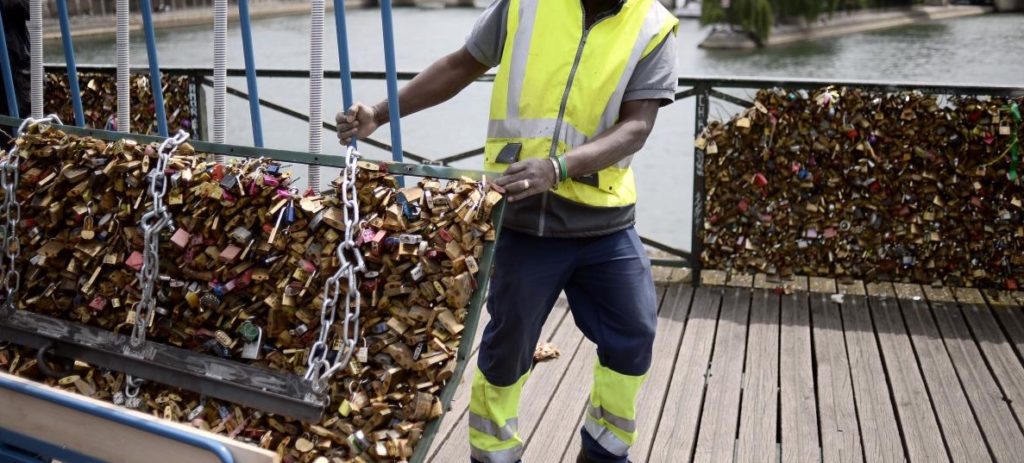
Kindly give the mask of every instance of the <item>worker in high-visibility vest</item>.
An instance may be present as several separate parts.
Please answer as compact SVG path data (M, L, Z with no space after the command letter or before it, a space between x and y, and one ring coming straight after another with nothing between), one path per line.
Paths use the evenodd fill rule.
M578 462L624 462L637 434L635 403L651 363L657 307L649 260L634 228L636 188L630 160L644 146L660 107L674 100L677 19L656 0L496 0L477 22L464 47L432 64L401 90L399 97L403 117L447 100L494 66L499 66L493 88L483 168L501 175L494 181L507 189L508 202L496 253L488 303L491 319L485 329L479 351L478 372L473 380L469 419L471 460L483 463L513 463L521 460L525 445L517 427L521 391L533 367L533 354L541 329L559 294L564 290L577 326L598 348ZM337 116L339 139L347 144L352 137L365 137L390 119L386 100L373 106L357 104Z

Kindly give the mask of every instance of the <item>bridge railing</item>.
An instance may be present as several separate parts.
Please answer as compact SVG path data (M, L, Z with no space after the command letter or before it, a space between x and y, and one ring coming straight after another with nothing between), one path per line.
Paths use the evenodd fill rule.
M1004 86L948 85L903 82L899 83L868 81L830 81L814 79L790 79L723 77L679 77L675 101L692 99L694 103L693 134L700 134L710 121L712 104L730 114L755 105L748 97L752 90L775 88L791 90L813 90L828 86L849 87L885 92L918 91L928 94L969 96L1014 97L1024 95L1024 89ZM679 155L684 155L687 148L692 149L693 163L691 232L689 249L682 249L648 237L641 237L644 244L659 251L659 256L651 259L656 266L691 268L693 281L699 284L702 265L703 237L706 190L704 166L705 151L692 144L680 147ZM212 88L213 69L163 67L166 74L188 76L190 82L189 91L195 130L200 138L206 139L206 116L205 89ZM448 165L483 155L484 147L479 147L432 158L408 149L402 149L403 156L410 161L431 165ZM268 98L258 98L261 107L300 121L309 122L309 115ZM256 78L273 79L308 79L308 72L300 70L272 69L260 69L256 71ZM385 72L356 71L351 73L354 80L385 80ZM107 66L78 66L79 72L114 73L114 68ZM361 142L389 152L393 148L388 142L371 138ZM226 93L242 99L249 99L248 92L229 85ZM227 77L245 77L245 69L228 69ZM398 80L411 80L417 73L399 71ZM340 72L324 70L325 79L340 79ZM336 125L324 120L322 129L332 132L336 131ZM66 68L60 65L47 66L50 72L66 72ZM479 78L477 82L493 82L495 75L487 74ZM143 73L147 70L139 67L135 72ZM724 117L719 111L715 116Z

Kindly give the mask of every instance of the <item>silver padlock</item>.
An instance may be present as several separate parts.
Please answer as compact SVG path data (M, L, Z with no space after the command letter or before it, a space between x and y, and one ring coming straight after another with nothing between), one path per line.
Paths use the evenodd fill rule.
M262 347L262 343L263 331L261 327L257 327L258 333L256 339L250 342L245 342L241 352L241 358L246 359L255 360L259 359L260 354Z
M133 397L128 397L125 401L124 406L131 409L137 409L141 408L142 403L142 399L137 396Z

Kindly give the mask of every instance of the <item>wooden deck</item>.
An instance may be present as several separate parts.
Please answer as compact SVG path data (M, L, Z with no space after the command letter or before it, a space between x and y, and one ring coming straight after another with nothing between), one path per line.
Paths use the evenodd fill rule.
M635 462L834 462L943 462L1024 462L1024 363L1024 311L1014 297L983 295L975 290L951 290L899 284L839 285L828 279L795 280L792 294L782 294L761 278L734 278L730 286L663 285L659 289L661 300L653 366L638 408L640 436L629 457ZM525 389L519 419L527 463L574 462L580 443L579 433L595 354L593 345L577 329L563 299L555 308L541 336L561 349L561 358L538 365ZM431 450L429 462L469 462L466 413L476 354Z

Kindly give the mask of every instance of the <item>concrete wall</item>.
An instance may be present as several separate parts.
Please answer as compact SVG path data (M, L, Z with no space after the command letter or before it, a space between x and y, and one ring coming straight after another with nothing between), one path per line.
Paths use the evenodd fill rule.
M1024 0L994 0L994 4L997 11L1001 12L1024 11Z
M67 0L69 16L93 16L114 15L116 0ZM172 10L180 10L188 8L202 8L207 7L212 9L214 0L150 0L155 11ZM264 4L303 3L309 0L249 0L251 7ZM44 0L44 14L48 17L56 17L56 0ZM136 0L129 0L131 12L137 12L140 3ZM229 2L229 8L235 8L235 2Z

